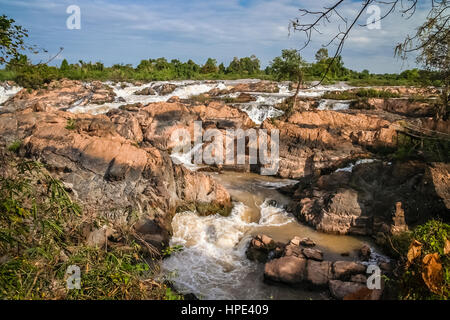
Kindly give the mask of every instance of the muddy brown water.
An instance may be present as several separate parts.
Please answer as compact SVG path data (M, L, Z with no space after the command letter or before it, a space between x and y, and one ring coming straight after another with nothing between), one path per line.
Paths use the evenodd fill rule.
M183 293L193 293L201 299L324 299L329 298L326 292L308 290L304 285L296 288L283 285L270 285L263 282L264 265L246 259L245 251L252 236L259 234L265 234L280 242L287 242L295 236L308 237L317 242L317 248L323 251L325 260L357 260L357 250L365 243L372 245L368 240L359 237L324 234L300 223L290 214L283 209L289 199L277 191L277 187L294 183L295 181L246 173L227 172L211 175L226 188L232 196L234 206L230 217L217 216L200 217L193 212L178 213L172 223L174 234L170 245L181 245L185 248L163 261L162 270L173 282L177 290ZM341 256L346 252L349 256Z

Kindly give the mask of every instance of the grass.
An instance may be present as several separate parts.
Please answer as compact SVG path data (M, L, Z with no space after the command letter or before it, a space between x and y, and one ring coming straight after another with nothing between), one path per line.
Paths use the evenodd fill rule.
M9 145L7 149L12 152L17 153L20 148L22 145L22 141L18 140L15 141Z
M74 119L68 119L67 122L67 124L65 128L68 130L75 130L76 126L76 120Z

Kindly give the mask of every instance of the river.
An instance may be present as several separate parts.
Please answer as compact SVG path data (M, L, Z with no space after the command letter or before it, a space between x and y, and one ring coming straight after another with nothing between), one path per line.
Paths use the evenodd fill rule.
M162 269L174 284L177 290L183 293L193 293L201 299L327 299L326 292L310 291L305 288L294 288L282 285L269 285L263 282L264 264L248 261L245 252L252 235L265 234L272 237L276 241L287 242L295 236L308 237L317 242L317 248L323 251L325 260L357 260L356 250L368 241L352 236L342 236L320 233L309 227L298 223L296 219L282 208L290 201L274 188L294 183L295 181L264 176L248 173L226 172L212 175L229 191L234 201L233 213L228 217L216 216L201 217L192 212L179 213L174 218L172 223L174 234L170 245L182 245L184 249L163 260ZM349 256L342 257L341 253L349 253Z

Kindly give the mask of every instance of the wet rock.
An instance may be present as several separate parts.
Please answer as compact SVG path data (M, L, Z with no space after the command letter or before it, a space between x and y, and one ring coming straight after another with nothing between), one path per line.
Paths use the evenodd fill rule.
M265 263L269 259L269 255L272 259L277 256L277 252L270 253L275 250L277 246L273 239L265 235L258 235L252 239L246 252L246 255L249 260L257 261L261 263Z
M306 258L318 261L322 261L323 259L323 252L317 249L305 248L302 252L303 254Z
M306 269L307 261L306 259L293 256L286 256L281 258L272 260L266 263L264 273L264 279L278 282L282 282L288 284L298 284L302 282L305 278Z
M156 95L157 93L154 89L150 87L147 87L135 92L134 94L137 95Z
M353 275L358 274L364 274L366 271L366 266L360 263L348 261L337 261L333 263L333 271L335 279L339 279L343 280L348 279Z
M306 280L310 283L315 287L322 287L328 285L329 280L333 278L332 267L332 263L328 261L324 261L320 262L318 261L308 260L307 265L307 273Z
M299 246L292 243L290 243L285 247L285 251L284 255L287 256L292 256L299 257L303 258L304 256L302 250Z
M175 84L173 84L167 83L169 84L164 84L158 85L152 88L162 96L170 94L170 93L174 92L177 87Z
M364 284L353 282L346 282L338 280L330 280L329 283L329 288L331 295L335 298L339 300L343 300L344 298L361 290L367 289L367 288Z
M359 248L358 255L362 261L368 261L370 259L371 253L371 249L368 245L364 244L360 249Z
M253 96L249 94L245 93L241 93L237 98L233 99L233 103L246 103L258 100Z
M300 240L300 245L301 245L305 247L312 247L316 246L315 242L309 238L304 238Z

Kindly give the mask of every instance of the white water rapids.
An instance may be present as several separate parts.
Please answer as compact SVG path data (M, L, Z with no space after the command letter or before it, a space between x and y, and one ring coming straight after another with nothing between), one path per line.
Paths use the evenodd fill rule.
M325 260L357 260L356 250L366 242L355 237L323 234L298 223L295 218L282 208L289 200L273 188L291 184L296 181L279 179L252 174L227 172L223 174L214 174L213 177L226 187L235 201L231 215L227 217L217 215L201 217L194 212L177 213L172 222L173 230L172 246L181 245L184 249L163 260L162 267L163 272L174 284L177 290L183 293L193 293L201 299L326 299L324 292L284 286L269 285L263 282L264 265L248 260L245 253L250 239L257 234L265 234L270 236L276 241L287 242L295 236L308 237L315 241L319 249L323 251ZM342 252L350 253L348 257L341 257Z
M175 96L183 99L187 99L193 96L206 93L214 89L225 90L242 83L257 82L258 80L243 79L245 80L193 81L158 81L137 86L130 83L118 83L106 82L114 91L116 95L116 101L112 103L80 105L76 103L68 110L75 113L85 113L98 114L105 113L112 109L119 108L121 105L139 103L146 104L157 102L164 102ZM279 83L279 93L267 93L251 92L250 94L256 98L254 102L234 104L235 106L246 112L253 121L258 125L262 123L265 119L277 117L283 114L283 111L277 109L276 106L287 98L293 95L294 91L290 90L288 85L284 83ZM329 86L319 86L299 91L299 97L319 97L328 91L336 91L345 90L350 88L341 84ZM149 87L153 88L162 84L169 84L176 84L177 88L172 93L165 95L135 95L136 92ZM236 97L241 93L232 93L222 97Z

